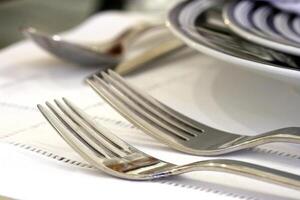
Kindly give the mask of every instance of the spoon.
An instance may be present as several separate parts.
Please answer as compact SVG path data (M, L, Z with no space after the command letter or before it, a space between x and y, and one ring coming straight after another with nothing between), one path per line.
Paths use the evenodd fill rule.
M124 55L129 45L132 41L140 36L145 32L153 29L166 27L162 24L148 23L144 22L128 28L124 30L116 37L113 40L102 43L98 45L84 45L62 39L59 35L48 35L39 31L32 27L26 27L21 30L24 35L33 41L39 46L53 55L58 57L63 60L73 63L86 66L111 65L113 66L119 63Z

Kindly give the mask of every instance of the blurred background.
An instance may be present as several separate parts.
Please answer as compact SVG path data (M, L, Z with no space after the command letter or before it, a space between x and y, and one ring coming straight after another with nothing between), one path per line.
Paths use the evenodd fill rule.
M174 4L176 0L168 1L170 0L0 0L0 49L24 38L19 31L20 27L28 25L32 26L49 33L57 33L68 29L80 23L88 17L98 12L101 12L109 10L119 10L139 12L147 12L154 15L164 15L164 11Z

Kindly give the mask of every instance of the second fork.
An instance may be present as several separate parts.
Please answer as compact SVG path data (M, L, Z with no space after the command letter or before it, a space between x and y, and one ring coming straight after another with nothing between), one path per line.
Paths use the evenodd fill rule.
M180 151L191 154L206 156L220 155L249 148L268 143L277 142L284 142L300 144L300 127L290 127L274 130L254 136L250 136L237 134L215 129L206 125L191 119L163 104L157 100L136 88L128 83L119 75L110 70L107 73L103 72L92 76L86 80L90 85L98 94L127 119L146 133L173 148Z

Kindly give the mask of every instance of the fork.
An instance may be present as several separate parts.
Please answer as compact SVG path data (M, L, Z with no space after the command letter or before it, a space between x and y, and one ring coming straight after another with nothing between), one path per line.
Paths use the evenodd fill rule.
M104 127L101 126L92 120L93 119L65 98L62 101L54 100L55 105L46 101L46 106L38 105L39 110L65 141L79 154L92 165L106 173L121 178L135 180L149 180L176 175L194 171L215 171L229 173L243 176L285 186L296 189L300 189L300 176L293 174L262 166L236 160L222 159L207 160L191 163L184 165L176 165L172 163L166 162L146 154L120 139Z
M157 100L126 82L121 76L109 69L108 72L103 72L93 75L86 80L94 90L123 116L146 133L160 141L177 150L190 154L206 156L220 155L240 150L249 148L268 143L279 142L300 143L300 128L296 127L289 127L271 131L254 136L241 135L223 131L213 128L191 119L165 105Z

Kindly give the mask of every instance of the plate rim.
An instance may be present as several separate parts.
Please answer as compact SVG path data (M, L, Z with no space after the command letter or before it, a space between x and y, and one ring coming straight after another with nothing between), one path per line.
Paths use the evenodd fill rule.
M300 71L295 70L287 68L282 68L256 62L242 59L231 55L226 54L210 48L198 43L192 37L188 35L179 27L178 18L178 10L182 10L183 6L196 0L184 0L176 4L168 11L166 24L170 31L177 37L184 42L190 47L200 52L216 58L230 63L233 63L249 70L254 71L262 72L266 75L277 75L285 77L285 81L290 78L297 79L297 85L300 81ZM231 61L227 61L229 57Z
M228 27L230 29L235 33L245 39L255 43L260 44L266 47L292 54L298 56L300 56L300 45L299 47L295 46L289 46L293 44L286 44L282 42L277 42L272 40L268 40L268 39L258 35L255 32L244 29L244 28L237 25L235 20L230 11L230 7L231 8L239 1L232 1L225 5L224 9L223 10L222 15L226 24Z

